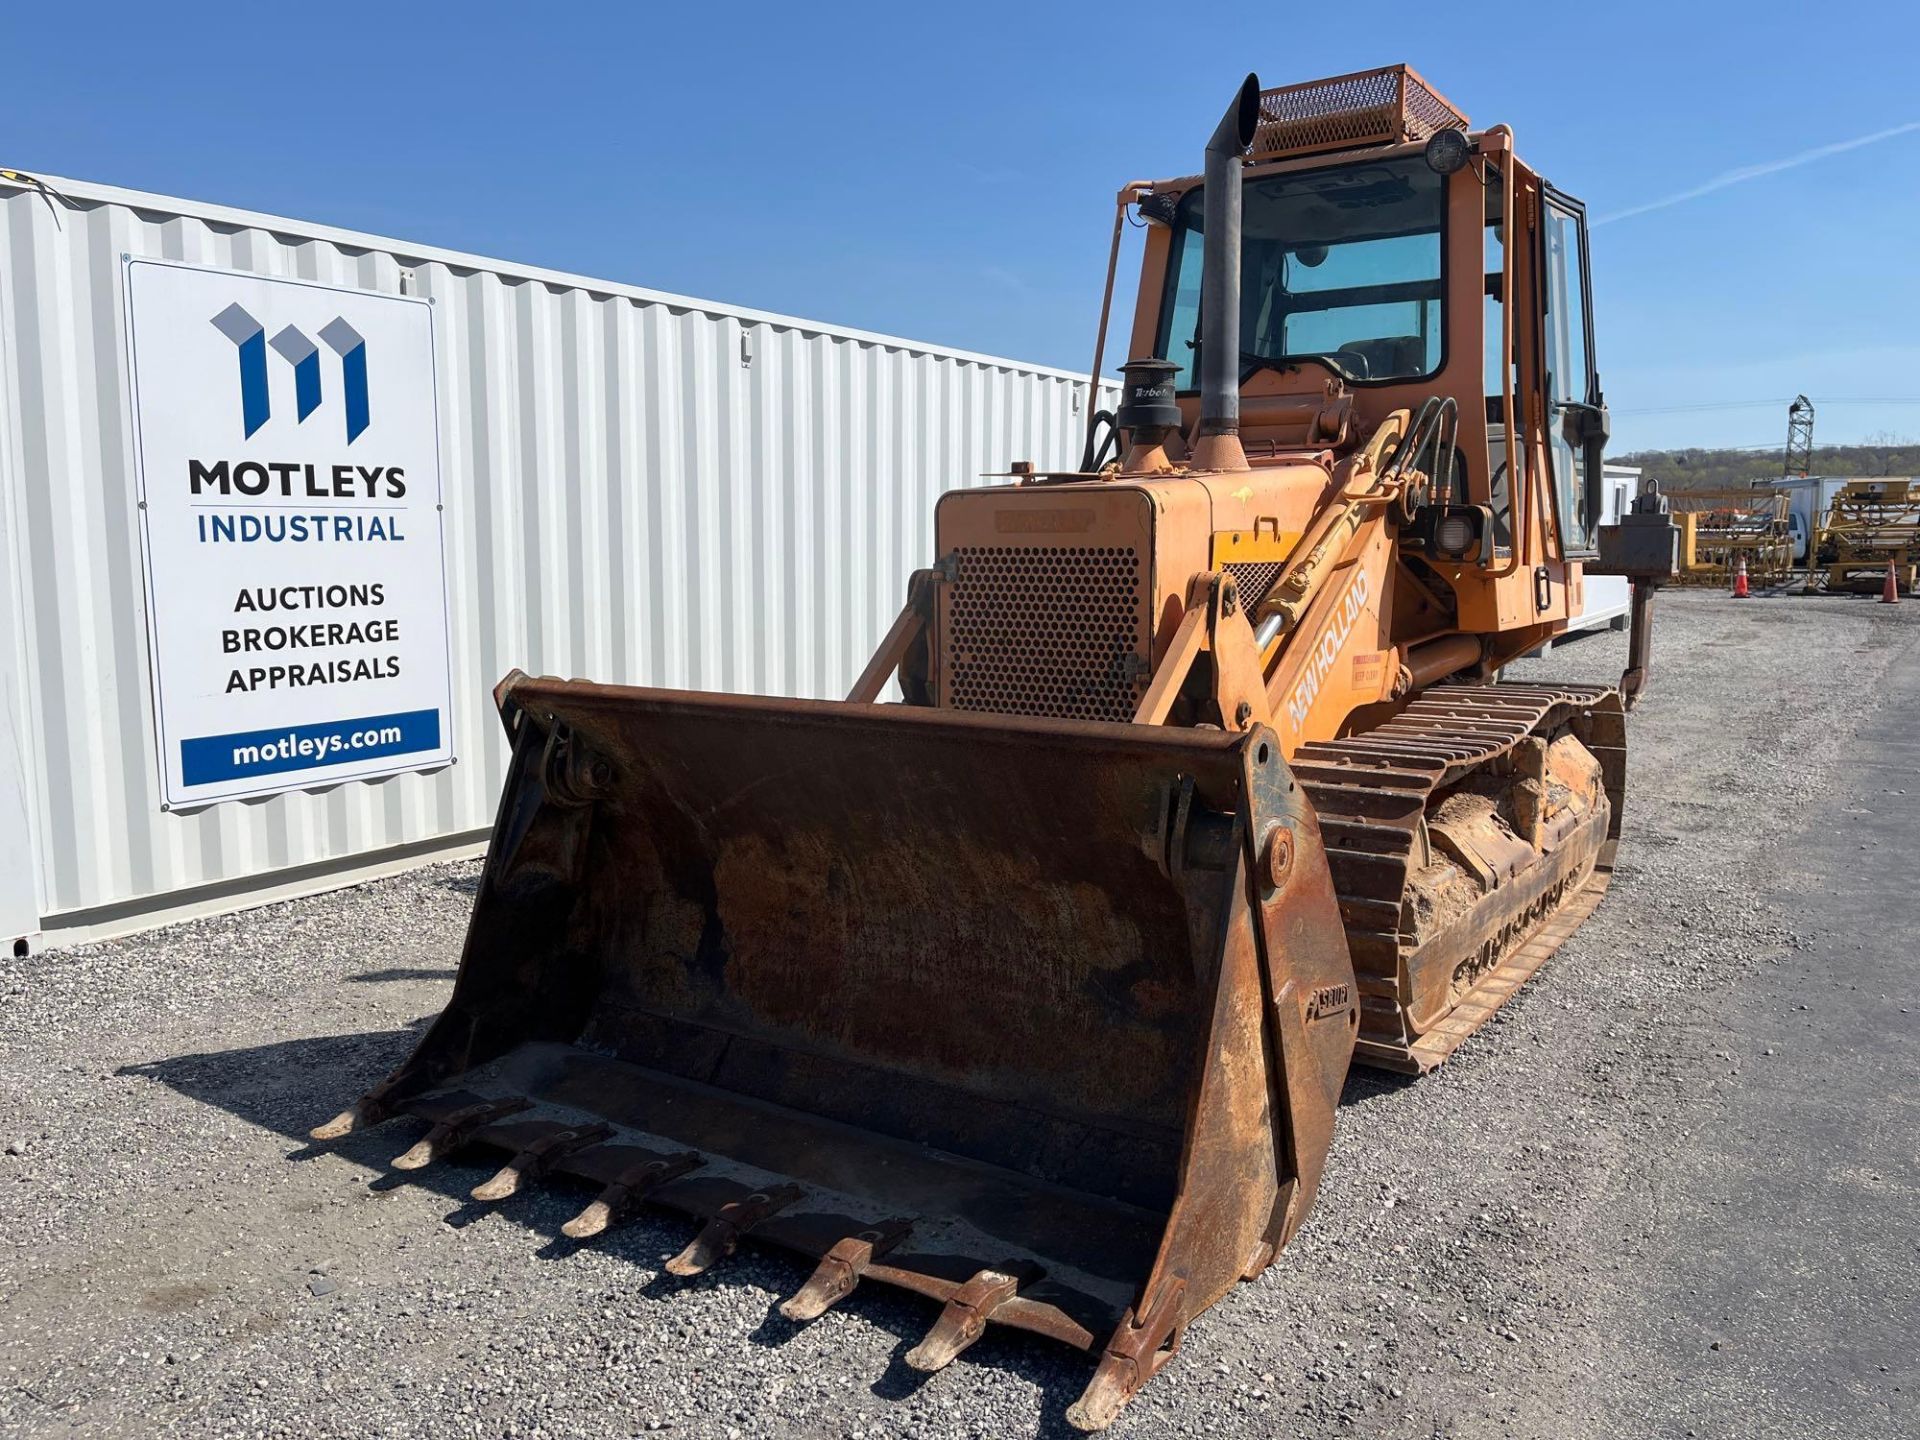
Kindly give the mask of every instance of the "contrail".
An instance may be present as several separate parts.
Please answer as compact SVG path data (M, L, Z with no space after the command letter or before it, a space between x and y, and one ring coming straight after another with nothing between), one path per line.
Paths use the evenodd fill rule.
M1602 216L1593 221L1595 225L1604 224L1676 205L1740 183L1772 174L1920 130L1920 121L1914 121L1846 140L1825 145L1773 161L1729 170L1696 187L1659 199Z

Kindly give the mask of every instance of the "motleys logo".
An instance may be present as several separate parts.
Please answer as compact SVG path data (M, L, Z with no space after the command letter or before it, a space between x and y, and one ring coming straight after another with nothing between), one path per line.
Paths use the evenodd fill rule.
M243 432L250 439L271 417L267 354L269 347L291 367L295 384L296 423L303 423L322 405L323 393L319 346L298 328L288 324L268 341L263 325L238 303L230 304L211 320L214 327L237 347ZM342 317L336 317L319 330L319 338L339 356L347 441L350 445L370 424L366 346L363 337Z
M1361 569L1348 589L1332 619L1309 654L1304 671L1287 700L1287 714L1296 731L1302 727L1324 681L1347 642L1371 594L1371 573Z

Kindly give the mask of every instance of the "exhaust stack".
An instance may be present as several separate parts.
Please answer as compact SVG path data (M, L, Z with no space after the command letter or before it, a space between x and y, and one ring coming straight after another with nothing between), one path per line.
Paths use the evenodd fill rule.
M1203 202L1204 239L1201 314L1201 417L1193 464L1198 469L1231 471L1248 469L1238 435L1239 406L1242 222L1242 158L1253 139L1260 115L1260 84L1256 75L1249 73L1206 145Z

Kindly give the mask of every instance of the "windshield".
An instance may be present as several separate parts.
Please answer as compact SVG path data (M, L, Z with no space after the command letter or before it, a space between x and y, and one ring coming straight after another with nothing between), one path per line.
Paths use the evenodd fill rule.
M1416 156L1247 180L1243 189L1242 331L1243 363L1305 356L1328 357L1336 367L1357 381L1399 380L1432 376L1441 366L1443 327L1441 270L1444 181ZM1183 195L1174 221L1168 287L1162 306L1159 353L1179 365L1178 388L1194 389L1203 248L1202 190L1197 187Z

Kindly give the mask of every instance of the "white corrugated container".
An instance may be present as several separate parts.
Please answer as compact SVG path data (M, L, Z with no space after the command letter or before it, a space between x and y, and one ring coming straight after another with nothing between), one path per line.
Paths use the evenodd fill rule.
M1582 613L1570 621L1570 634L1603 628L1624 629L1631 602L1630 584L1624 577L1588 574L1584 580L1584 604ZM1633 499L1638 495L1642 472L1640 468L1606 463L1603 467L1602 503L1599 524L1614 524L1629 512Z
M910 570L928 562L937 495L1023 458L1057 469L1077 459L1087 403L1085 376L230 209L47 177L67 204L0 182L0 552L10 573L0 604L0 657L7 668L0 742L11 725L20 757L15 777L0 743L0 814L12 788L25 805L33 859L31 924L0 923L0 932L102 933L186 908L230 906L476 844L489 823L507 757L487 691L508 668L641 684L817 697L842 695L898 610ZM158 805L119 285L122 255L146 256L434 299L459 764L447 770L167 814Z

